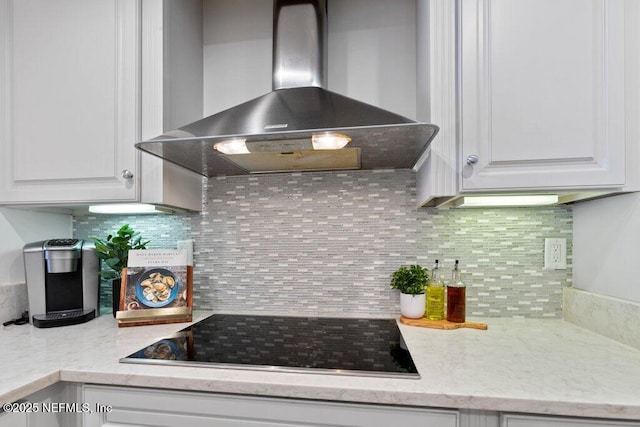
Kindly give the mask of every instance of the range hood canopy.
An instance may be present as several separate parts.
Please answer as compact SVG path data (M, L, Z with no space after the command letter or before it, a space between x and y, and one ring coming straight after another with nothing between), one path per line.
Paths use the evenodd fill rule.
M438 131L438 126L416 122L407 118L324 89L326 77L326 0L274 0L273 91L267 94L149 140L137 143L137 148L208 177L224 175L293 171L412 168ZM315 149L311 139L336 134L351 138L346 147L339 149ZM224 154L213 146L228 141L243 147L243 154Z

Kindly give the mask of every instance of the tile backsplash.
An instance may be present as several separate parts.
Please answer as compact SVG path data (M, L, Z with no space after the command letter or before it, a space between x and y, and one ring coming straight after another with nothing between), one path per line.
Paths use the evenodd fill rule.
M194 239L194 307L201 309L213 309L221 312L338 315L387 317L399 314L399 295L388 287L390 274L401 265L419 263L430 268L438 258L448 273L456 259L460 260L463 278L468 288L467 316L562 317L562 289L571 283L572 212L570 207L437 210L433 208L415 209L415 173L409 170L365 171L298 173L211 178L204 185L204 212L166 215L110 216L74 216L74 235L78 237L101 236L115 232L123 223L129 223L151 241L150 248L175 247L177 240ZM568 243L568 270L543 271L544 237L565 237ZM104 305L109 306L106 292Z

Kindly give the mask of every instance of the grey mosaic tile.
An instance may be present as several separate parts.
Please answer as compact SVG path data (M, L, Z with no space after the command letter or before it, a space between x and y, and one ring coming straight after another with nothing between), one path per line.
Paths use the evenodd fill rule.
M571 244L568 248L568 270L543 271L544 237L565 237L570 244L572 235L572 213L569 207L444 210L415 208L415 174L410 170L388 171L352 171L336 173L296 173L210 178L204 186L204 212L185 214L119 217L108 216L78 216L74 218L74 231L76 236L103 235L116 230L122 223L129 223L152 241L152 247L175 247L177 239L195 239L194 305L198 308L238 313L252 312L321 315L396 316L399 311L399 295L388 286L391 273L402 264L420 263L430 268L435 259L439 259L447 272L456 258L460 260L463 278L468 287L468 316L561 317L562 288L571 283Z

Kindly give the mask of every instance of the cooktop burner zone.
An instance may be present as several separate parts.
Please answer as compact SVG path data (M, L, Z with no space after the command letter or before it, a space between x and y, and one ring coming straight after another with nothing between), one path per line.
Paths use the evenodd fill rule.
M120 360L125 363L164 364L180 366L192 366L289 372L409 378L420 378L409 352L404 345L395 319L334 318L215 314L168 337L162 339Z

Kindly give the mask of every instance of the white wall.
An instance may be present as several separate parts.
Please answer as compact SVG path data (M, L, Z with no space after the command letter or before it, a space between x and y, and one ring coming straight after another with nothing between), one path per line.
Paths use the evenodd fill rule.
M573 256L573 286L596 293L633 301L640 302L639 250L640 246L640 193L632 193L581 203L574 205Z
M413 119L416 115L416 37L415 0L328 0L328 82L327 89L389 110ZM204 0L204 115L210 115L271 91L272 28L272 2L263 0Z
M72 231L72 215L64 214L39 212L20 209L0 208L0 257L0 286L21 283L25 283L25 279L22 250L24 245L30 242L52 238L62 238L71 237Z

